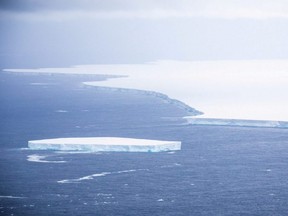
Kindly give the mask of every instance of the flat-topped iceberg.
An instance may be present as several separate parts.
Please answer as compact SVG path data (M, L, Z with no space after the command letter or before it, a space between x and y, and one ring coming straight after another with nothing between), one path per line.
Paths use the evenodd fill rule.
M97 152L101 151L118 152L152 152L173 151L181 149L181 141L162 141L158 140L138 139L131 138L111 137L87 137L83 138L77 137L79 138L59 138L51 139L33 140L28 142L28 147L33 150L49 150L72 151L84 151Z
M239 119L232 119L208 118L204 118L192 116L188 116L183 118L186 119L188 124L195 125L208 125L227 126L232 126L251 127L261 127L280 128L288 128L288 122L282 121L261 120L257 120Z

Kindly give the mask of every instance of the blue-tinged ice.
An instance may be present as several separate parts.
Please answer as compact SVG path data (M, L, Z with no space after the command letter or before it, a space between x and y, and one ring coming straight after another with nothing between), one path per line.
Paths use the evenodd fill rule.
M138 139L129 138L113 137L84 137L82 138L78 137L76 138L57 138L53 139L33 140L28 142L28 147L33 150L49 150L72 151L77 151L100 152L104 151L107 152L155 152L172 151L181 150L181 141L162 141L158 140Z
M280 128L288 128L288 122L286 121L282 121L262 120L258 120L238 119L228 119L208 118L204 118L192 116L188 116L183 118L186 119L188 124L195 125L209 125L228 126L232 126L251 127L261 127Z

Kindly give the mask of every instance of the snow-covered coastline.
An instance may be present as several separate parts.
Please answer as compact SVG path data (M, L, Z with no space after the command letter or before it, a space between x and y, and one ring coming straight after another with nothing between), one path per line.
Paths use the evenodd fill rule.
M129 92L138 94L142 95L146 95L156 97L166 102L167 103L172 104L183 110L184 110L190 114L190 116L195 116L204 114L202 112L176 99L171 98L167 95L158 92L152 91L148 91L135 89L121 88L109 87L105 87L97 86L97 83L95 82L83 82L83 84L94 88L98 90L108 90L116 92Z
M205 119L209 119L209 124L214 118L219 124L219 119L233 120L234 124L237 120L242 121L241 126L250 126L251 121L246 125L244 120L250 120L272 122L288 122L288 60L253 60L249 61L205 61L199 62L177 61L160 61L143 64L88 65L76 66L69 68L51 68L29 69L5 69L4 71L12 72L78 74L101 74L114 75L119 77L99 82L85 82L84 85L94 86L98 88L111 88L115 90L126 91L136 91L160 97L186 109L191 109L193 114L205 113L198 118ZM277 127L281 127L286 124L277 124ZM226 120L225 125L230 122Z

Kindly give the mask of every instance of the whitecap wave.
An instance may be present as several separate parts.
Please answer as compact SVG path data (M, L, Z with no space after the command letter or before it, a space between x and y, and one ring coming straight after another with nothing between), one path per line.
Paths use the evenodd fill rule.
M67 179L56 181L59 183L76 183L87 180L93 180L95 178L100 177L104 177L108 175L120 174L127 173L135 172L140 171L149 171L149 169L130 169L132 170L127 170L111 172L106 172L98 173L82 177L74 179Z
M79 178L71 179L66 179L57 181L57 183L78 183L82 181L91 180L92 180L98 177L104 177L109 175L113 175L127 173L142 171L150 171L150 169L132 169L130 170L126 170L110 172L95 173L95 174L84 176ZM172 168L181 166L183 165L178 163L175 163L171 164L160 166L160 168Z
M0 196L0 199L24 199L28 197L26 197L12 196Z
M50 156L48 155L43 155L31 154L33 155L28 155L27 157L27 161L33 162L44 163L66 163L66 161L56 161L44 160L48 157Z

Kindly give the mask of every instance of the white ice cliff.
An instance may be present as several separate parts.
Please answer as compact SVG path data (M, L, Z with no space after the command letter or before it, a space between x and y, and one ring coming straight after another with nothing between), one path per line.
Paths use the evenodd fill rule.
M183 118L186 119L188 124L195 125L209 125L228 126L232 126L251 127L261 127L280 128L288 128L288 122L282 121L261 120L257 120L239 119L226 119L208 118L204 118L192 116L188 116Z
M101 151L110 152L152 152L173 151L181 149L181 141L162 141L158 140L138 139L129 138L113 137L86 137L84 138L78 137L76 138L57 138L53 139L33 140L28 142L28 147L33 150L49 150L72 151L82 151L97 152Z

